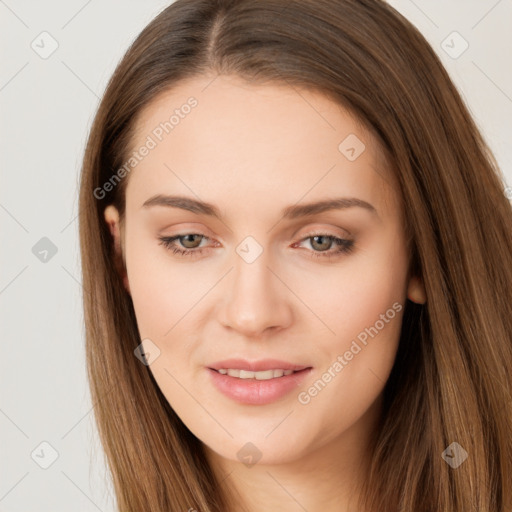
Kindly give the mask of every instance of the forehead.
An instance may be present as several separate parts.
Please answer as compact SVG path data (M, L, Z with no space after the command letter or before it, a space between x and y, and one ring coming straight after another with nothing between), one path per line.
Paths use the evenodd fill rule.
M279 195L286 202L297 202L305 195L309 201L326 194L366 196L361 198L370 202L382 202L390 197L396 201L396 191L386 156L376 138L340 105L318 92L278 84L254 85L237 77L217 76L201 76L181 82L171 89L162 93L141 112L136 122L129 153L136 152L144 145L152 147L130 172L126 202L136 201L138 205L151 194L181 191L195 194L204 198L222 191L223 198L244 197L255 205L264 197Z

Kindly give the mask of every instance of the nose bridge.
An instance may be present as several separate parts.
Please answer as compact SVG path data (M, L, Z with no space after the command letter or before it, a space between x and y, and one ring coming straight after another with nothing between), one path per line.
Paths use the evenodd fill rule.
M276 328L286 326L291 319L290 305L286 298L285 287L270 269L271 265L269 254L263 250L254 259L254 253L248 257L256 247L250 245L250 240L248 245L240 244L234 259L234 269L227 281L228 288L223 308L222 318L224 325L231 327L248 336L254 336L271 327Z

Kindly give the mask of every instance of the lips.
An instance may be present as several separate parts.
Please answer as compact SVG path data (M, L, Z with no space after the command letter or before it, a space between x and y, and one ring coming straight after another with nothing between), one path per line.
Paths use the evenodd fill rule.
M297 372L311 367L306 365L300 365L285 361L276 359L269 359L254 361L249 361L241 359L227 359L208 365L209 368L214 370L225 369L235 369L255 372L273 369L291 370Z
M251 405L266 405L288 397L288 399L294 390L297 394L298 387L303 384L313 370L311 367L305 367L303 370L294 372L290 374L266 380L260 380L252 378L238 378L233 376L225 375L214 369L210 368L204 368L209 375L210 381L216 389L218 391L231 400L240 404ZM270 360L257 362L261 366L268 367L277 364L283 367L283 361ZM216 365L225 365L229 366L233 364L233 359L216 363ZM301 367L286 362L284 366L288 366L299 368ZM249 367L250 363L246 361L241 361ZM240 365L241 360L237 360L235 364Z

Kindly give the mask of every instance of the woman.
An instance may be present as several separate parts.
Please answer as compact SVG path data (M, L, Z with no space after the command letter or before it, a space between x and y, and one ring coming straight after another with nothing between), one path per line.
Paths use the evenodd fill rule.
M80 195L80 228L88 368L98 427L113 478L119 511L193 511L281 510L335 511L512 511L512 402L510 393L512 270L512 212L498 166L438 58L419 32L388 4L377 0L268 0L176 0L144 29L115 71L96 115L84 158Z

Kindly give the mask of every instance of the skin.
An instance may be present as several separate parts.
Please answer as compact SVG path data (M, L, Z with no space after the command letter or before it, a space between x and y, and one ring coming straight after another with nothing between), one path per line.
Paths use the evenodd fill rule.
M161 351L149 367L166 398L187 427L204 443L211 466L232 493L233 510L354 511L357 488L364 479L370 458L367 446L381 412L382 392L395 358L403 314L403 307L308 404L299 403L298 394L309 389L365 329L371 326L396 303L404 306L407 297L423 304L426 294L420 278L408 276L409 256L405 243L398 188L378 141L340 106L318 93L277 85L255 86L236 77L200 77L190 79L155 99L139 116L131 148L140 147L155 128L192 95L199 103L130 173L126 196L126 220L120 225L117 209L107 206L104 216L126 265L125 285L132 298L142 341L148 337ZM250 359L275 358L314 367L304 384L274 403L259 406L235 403L211 385L207 365L231 357ZM358 207L329 211L307 218L284 220L279 212L287 206L342 196L360 198L375 206L378 216ZM216 204L224 216L224 221L183 210L161 206L142 208L144 201L157 194L179 194ZM311 239L311 232L355 240L355 250L327 259L313 255L336 251L337 245ZM205 247L201 256L181 256L159 244L159 237L188 234L206 235L174 242L178 248ZM247 236L252 236L264 251L249 265L235 250ZM352 162L337 147L351 133L365 143L365 150ZM249 441L262 453L256 465L246 466L236 454Z

